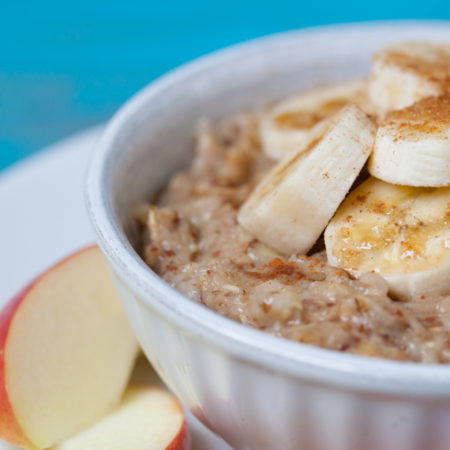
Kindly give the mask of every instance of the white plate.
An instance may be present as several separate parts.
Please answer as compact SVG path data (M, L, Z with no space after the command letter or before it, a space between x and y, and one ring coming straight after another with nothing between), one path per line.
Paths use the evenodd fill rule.
M101 127L96 127L54 145L0 173L0 206L1 210L0 231L0 308L32 279L59 259L81 246L94 242L94 237L84 208L83 193L83 183L84 175L91 152L101 131ZM193 450L226 450L230 448L190 416L188 420L193 442ZM0 441L0 450L14 449Z

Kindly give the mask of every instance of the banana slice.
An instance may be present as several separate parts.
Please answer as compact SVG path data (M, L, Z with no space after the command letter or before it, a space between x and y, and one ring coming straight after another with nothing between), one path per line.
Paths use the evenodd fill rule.
M377 106L381 115L391 110L399 109L409 106L425 97L432 96L438 96L450 90L450 44L436 44L424 42L409 42L396 45L382 50L374 55L371 75L369 85L369 96L373 104Z
M422 188L392 185L371 177L353 191L342 204L326 229L325 234L325 242L328 261L331 265L342 267L357 276L369 272L377 272L388 281L390 294L395 298L405 301L430 295L450 294L450 188Z
M301 93L277 104L262 118L260 130L264 153L272 159L280 159L291 151L298 149L306 142L313 127L324 119L333 115L349 102L362 95L367 86L367 81L362 79L353 79L326 86L317 87Z
M378 129L373 153L369 161L368 170L374 176L390 183L412 186L422 186L437 187L450 185L450 93L439 97L429 97L405 109L390 112Z
M241 225L265 244L282 253L289 254L296 252L305 253L312 247L352 185L372 150L375 133L375 127L370 118L353 104L345 107L332 119L322 122L313 132L307 144L298 151L288 155L277 164L263 179L244 203L238 215L238 220Z

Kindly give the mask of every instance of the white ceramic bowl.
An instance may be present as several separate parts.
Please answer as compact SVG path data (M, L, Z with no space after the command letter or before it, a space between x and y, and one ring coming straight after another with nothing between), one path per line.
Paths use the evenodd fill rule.
M450 40L450 22L390 22L326 27L292 32L261 39L221 51L188 64L152 83L127 103L109 123L90 166L87 183L87 205L100 245L110 264L118 290L142 347L162 378L189 410L237 449L393 450L450 449L450 366L424 365L361 357L295 343L249 328L223 317L188 299L173 289L150 270L133 249L137 241L130 209L165 183L172 172L189 162L195 123L202 116L221 117L251 105L260 104L317 83L368 73L371 52L388 43L410 39Z

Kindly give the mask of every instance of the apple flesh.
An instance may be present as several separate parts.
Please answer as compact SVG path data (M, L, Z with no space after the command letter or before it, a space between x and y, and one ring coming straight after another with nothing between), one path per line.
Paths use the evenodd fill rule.
M137 353L137 342L112 285L104 258L97 246L93 246L79 251L60 262L46 272L6 305L0 316L0 438L20 447L29 449L46 448L76 433L102 418L118 404L128 381Z
M191 447L183 411L174 397L166 391L160 388L142 385L132 385L127 389L119 407L99 422L75 436L51 448L51 450L101 450L110 449L133 450L139 449L154 450L187 450Z

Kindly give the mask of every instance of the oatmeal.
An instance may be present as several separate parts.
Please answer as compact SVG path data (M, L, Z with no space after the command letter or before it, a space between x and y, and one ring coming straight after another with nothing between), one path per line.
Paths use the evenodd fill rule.
M175 288L191 299L233 320L287 339L354 354L429 363L450 363L450 285L449 278L450 247L445 245L450 228L450 218L444 210L450 203L450 180L440 167L428 165L439 182L436 192L413 179L406 190L368 176L365 164L377 142L376 131L383 119L353 106L345 106L335 116L323 118L306 133L291 140L281 162L276 161L280 156L261 141L266 113L242 113L213 125L203 121L198 129L195 153L191 167L174 175L159 196L157 202L149 206L140 220L144 228L143 258L152 269ZM420 238L427 250L418 255L409 252L397 253L398 248L407 249L412 222L433 233ZM412 200L403 196L393 208L401 208L402 214L391 214L385 209L364 205L367 199L383 204L385 194L407 191ZM450 160L447 137L418 133L417 140L431 139L434 146L430 161L436 161L436 155ZM319 228L299 247L294 233L308 235L312 224ZM282 145L283 139L271 129L270 144ZM408 160L420 158L428 164L426 152L421 150L420 155L410 154ZM370 234L372 241L368 243L362 238L361 226ZM379 229L380 223L393 230L387 237ZM414 177L413 171L404 170L407 179ZM362 205L366 206L371 220L364 219L365 209ZM292 145L304 146L296 154ZM294 116L289 125L295 127L297 123ZM394 135L389 145L398 145ZM368 185L373 190L361 196ZM272 205L287 202L277 210ZM357 253L359 258L342 258ZM310 107L314 120L318 114ZM418 199L427 198L419 206ZM430 148L426 141L422 148Z
M237 215L241 204L258 181L273 163L262 154L258 137L258 116L242 115L215 127L203 125L199 133L196 154L190 169L176 174L160 197L156 205L151 205L148 217L144 255L145 261L170 284L190 298L236 321L293 340L351 353L396 359L429 362L450 362L450 349L448 339L450 331L450 296L421 299L407 303L392 300L387 294L387 283L377 274L368 274L357 280L345 271L328 265L323 251L311 257L295 254L286 257L260 243L237 223ZM241 155L241 162L237 164L237 155Z

